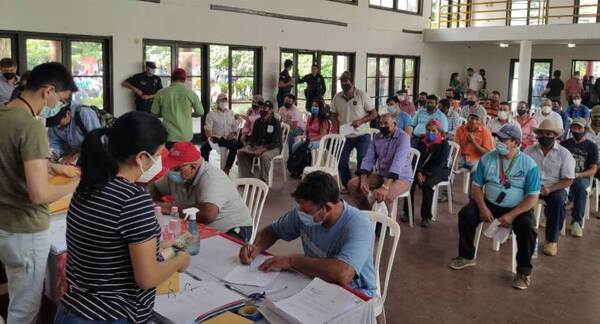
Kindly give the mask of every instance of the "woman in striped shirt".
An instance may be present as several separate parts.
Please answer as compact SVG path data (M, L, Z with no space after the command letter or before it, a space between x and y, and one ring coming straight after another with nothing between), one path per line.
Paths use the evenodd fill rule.
M164 262L158 262L158 251L160 235L160 227L153 213L153 204L150 196L143 187L137 186L136 182L148 182L162 169L161 152L167 139L167 132L158 119L149 114L141 112L130 112L117 119L113 127L94 130L88 134L82 146L80 158L82 169L81 181L72 199L67 218L67 280L69 287L62 299L54 323L145 323L150 321L154 304L155 287L175 273L186 269L190 261L189 255L184 252L177 253L176 257Z

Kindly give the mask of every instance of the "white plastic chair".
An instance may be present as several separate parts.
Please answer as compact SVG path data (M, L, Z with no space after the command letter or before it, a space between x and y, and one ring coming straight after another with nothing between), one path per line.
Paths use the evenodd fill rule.
M338 184L341 188L341 182L339 178L338 167L344 145L346 141L346 137L338 134L329 134L322 137L317 152L317 157L313 166L305 167L303 173L303 177L312 172L321 171L328 173L337 179Z
M595 178L594 177L595 189L594 187L592 198L593 198L591 208L591 212L597 213L599 211L600 195L600 180Z
M440 189L443 185L447 188L448 198L449 213L452 214L453 212L453 202L452 185L454 181L454 172L460 151L460 146L456 143L452 141L448 141L451 149L448 157L448 161L451 172L447 181L440 182L433 187L433 196L431 209L432 213L432 219L437 221L438 201Z
M462 174L462 183L463 193L468 196L469 192L470 182L470 178L472 170L465 168L461 168L452 172L456 175Z
M242 199L250 211L252 222L252 234L248 243L253 243L254 240L259 229L259 224L263 209L269 189L268 185L259 179L251 178L241 178L233 180L237 188L243 187L241 194Z
M290 126L284 123L281 123L281 128L282 144L281 153L272 159L268 174L268 184L271 188L273 184L273 180L274 168L275 162L280 161L282 166L283 179L285 183L287 181L287 177L286 162L289 154L287 142L288 136L290 130ZM261 167L259 158L254 157L251 172L254 172L254 166Z
M363 211L369 218L374 225L381 224L380 236L375 238L375 244L374 248L375 252L375 257L374 261L377 289L377 296L373 298L375 307L375 315L378 316L383 313L387 292L388 286L398 244L400 238L401 230L399 225L395 220L390 218L383 214L372 211ZM385 277L383 281L383 285L381 284L380 269L385 240L387 235L385 235L388 229L393 237L393 243L392 243L387 262L387 267L385 273Z
M397 216L397 211L400 198L405 198L408 205L409 221L409 226L412 227L414 226L414 218L410 192L409 190L403 194L402 194L395 199L390 210L390 217L396 220ZM416 173L417 167L420 157L420 152L412 147L409 154L410 161L413 163L413 179Z

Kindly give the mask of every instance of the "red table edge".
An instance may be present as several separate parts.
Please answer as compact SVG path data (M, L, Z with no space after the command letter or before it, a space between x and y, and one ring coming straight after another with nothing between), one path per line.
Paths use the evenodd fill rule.
M350 292L364 301L370 301L368 300L372 299L363 293L353 288L346 286L341 286L341 287ZM239 244L243 245L247 243L242 240L225 233L220 233L217 235L219 235L224 238ZM267 252L263 252L262 254L267 255L271 255L271 254Z

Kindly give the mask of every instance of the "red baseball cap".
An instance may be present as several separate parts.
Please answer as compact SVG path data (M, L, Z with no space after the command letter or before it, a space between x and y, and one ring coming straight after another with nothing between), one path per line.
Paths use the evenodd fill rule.
M173 145L170 151L167 159L163 161L163 165L169 169L175 168L183 164L197 162L201 157L200 153L196 146L190 142L178 142Z
M172 74L172 78L176 78L178 79L185 80L187 76L185 70L180 68L176 68L178 69L173 70Z

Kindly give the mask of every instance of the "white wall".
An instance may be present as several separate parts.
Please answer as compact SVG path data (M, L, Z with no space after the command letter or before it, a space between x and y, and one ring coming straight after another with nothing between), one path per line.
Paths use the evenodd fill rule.
M113 79L115 114L121 114L131 109L131 95L120 86L121 81L140 69L143 51L141 42L144 38L244 45L263 47L263 94L270 97L274 96L281 47L351 52L356 52L355 77L357 86L364 89L366 69L366 54L371 53L421 56L421 89L437 89L442 82L435 77L435 67L446 54L443 50L444 45L424 45L421 35L402 33L402 28L420 30L427 26L431 0L424 0L424 17L368 8L368 0L361 0L357 6L322 0L166 0L159 4L149 3L132 0L1 0L0 12L6 13L0 21L0 30L17 30L56 33L113 36ZM347 22L350 26L344 27L284 20L214 11L209 9L210 3L302 16L306 16Z

